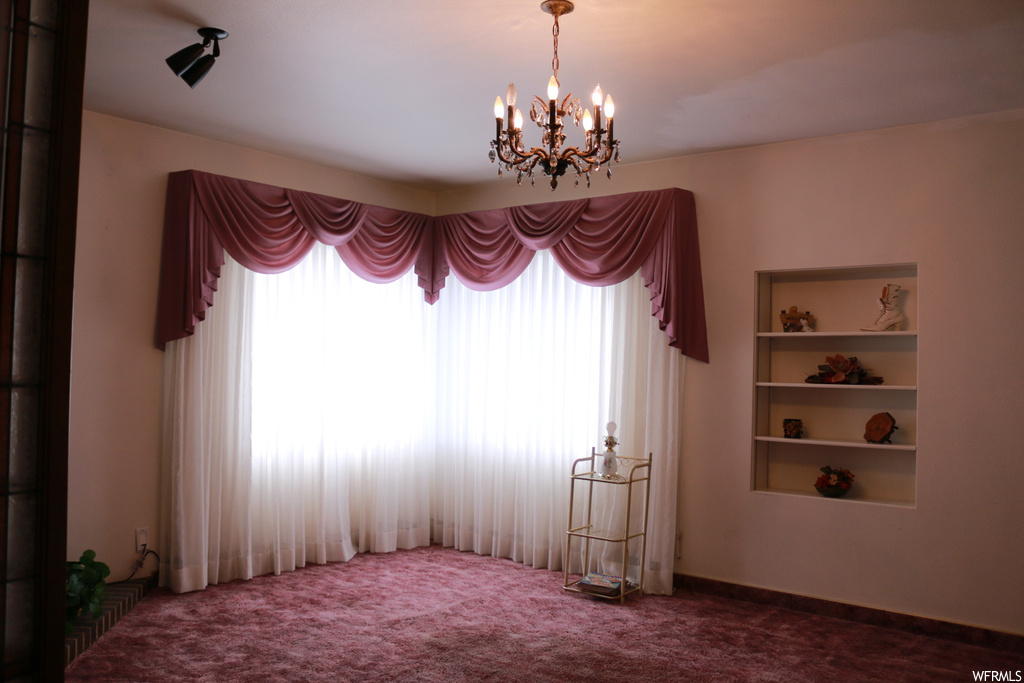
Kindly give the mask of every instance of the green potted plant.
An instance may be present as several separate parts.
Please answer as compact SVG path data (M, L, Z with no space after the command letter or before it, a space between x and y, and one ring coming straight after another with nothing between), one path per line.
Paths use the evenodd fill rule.
M110 573L109 567L104 563L95 561L96 554L92 549L84 551L77 563L69 560L66 564L66 632L73 632L73 621L84 611L90 612L94 618L101 616L103 599L105 590L105 579Z

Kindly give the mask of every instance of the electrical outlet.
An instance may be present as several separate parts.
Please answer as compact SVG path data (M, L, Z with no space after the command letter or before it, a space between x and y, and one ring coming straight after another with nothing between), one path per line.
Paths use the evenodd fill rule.
M149 529L147 526L142 528L136 528L135 533L136 551L141 553L149 543Z

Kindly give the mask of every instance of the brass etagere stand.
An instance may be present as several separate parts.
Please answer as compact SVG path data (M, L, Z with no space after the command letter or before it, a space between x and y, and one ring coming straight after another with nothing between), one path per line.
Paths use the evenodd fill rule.
M646 534L650 495L650 472L652 453L646 458L616 456L618 474L604 475L596 467L602 455L593 448L590 456L575 460L572 467L569 506L569 516L564 563L564 589L624 603L626 595L634 593L642 596L646 546ZM610 577L619 581L618 590L610 591L585 583L591 564L591 548L594 541L620 544L622 576ZM626 497L622 531L598 529L593 526L593 501L595 485L602 486L609 485L626 487ZM570 559L574 538L583 543L583 576L570 578ZM637 538L640 546L638 577L631 581L626 575L629 564L629 544ZM574 519L576 490L577 484L586 484L586 500L581 523ZM634 530L633 499L635 487L643 497L641 523Z

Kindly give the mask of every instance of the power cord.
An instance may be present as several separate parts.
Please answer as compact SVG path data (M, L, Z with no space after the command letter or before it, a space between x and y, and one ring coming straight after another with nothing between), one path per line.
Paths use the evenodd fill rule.
M143 566L148 555L153 555L156 559L159 567L160 557L155 551L148 549L146 544L143 544L141 553L134 564L133 570L129 577L122 581L114 582L117 583L124 583L130 581Z

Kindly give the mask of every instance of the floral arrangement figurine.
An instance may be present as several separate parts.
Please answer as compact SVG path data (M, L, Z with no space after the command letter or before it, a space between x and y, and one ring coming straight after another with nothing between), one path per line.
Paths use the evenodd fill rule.
M855 475L847 469L826 466L819 469L822 473L815 482L814 486L819 493L827 497L840 497L845 495L852 487Z
M857 357L846 358L839 353L834 356L826 356L826 364L818 366L820 372L805 379L805 383L824 384L860 384L879 385L883 383L883 378L868 376L867 370L862 367Z

